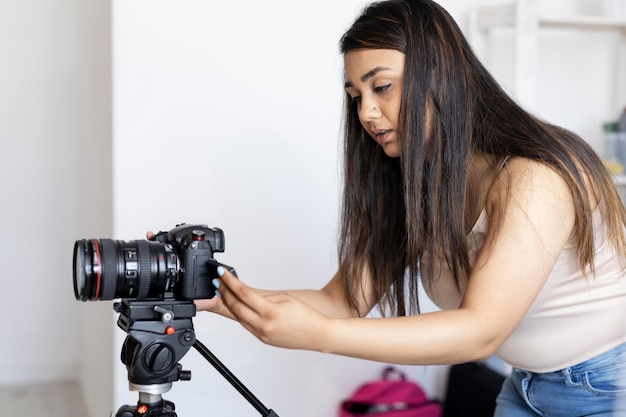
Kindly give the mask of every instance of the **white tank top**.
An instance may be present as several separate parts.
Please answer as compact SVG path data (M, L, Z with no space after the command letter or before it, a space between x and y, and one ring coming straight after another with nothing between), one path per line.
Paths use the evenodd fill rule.
M571 237L558 259L545 285L525 316L511 335L497 351L496 355L514 367L539 373L556 371L585 361L626 342L626 272L612 246L607 242L603 220L598 209L592 215L595 233L595 276L589 275L585 278L580 270L576 247ZM441 309L455 309L459 307L462 295L457 292L450 272L445 264L435 269L435 276L441 272L430 289L428 284L424 285L426 292L433 302ZM489 225L489 217L484 209L467 237L470 253L470 265L474 266L477 255L483 247Z

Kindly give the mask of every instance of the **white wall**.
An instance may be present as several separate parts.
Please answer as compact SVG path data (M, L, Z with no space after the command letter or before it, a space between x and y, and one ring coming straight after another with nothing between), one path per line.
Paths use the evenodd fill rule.
M74 301L71 273L71 256L74 238L88 230L85 223L90 223L89 231L105 232L111 229L110 184L110 152L101 159L94 158L93 153L105 149L110 141L110 118L105 120L110 104L110 84L97 70L88 75L85 65L93 66L95 53L88 57L83 54L91 45L85 45L91 30L80 25L78 1L66 0L54 2L27 0L18 2L3 2L0 6L0 49L3 55L0 70L0 128L2 147L0 154L0 172L2 188L0 263L3 267L0 303L8 327L0 339L0 383L19 383L76 376L80 360L81 306ZM104 60L103 68L110 67L110 60Z
M67 15L63 2L58 9L51 6L37 10L33 1L3 7L0 17L0 43L4 61L0 68L0 113L2 120L2 151L0 155L0 165L2 172L2 208L0 249L3 288L0 294L2 308L13 320L10 333L2 335L0 378L12 381L40 376L47 377L71 372L68 365L74 363L70 344L77 334L76 329L71 326L63 331L69 338L55 337L53 327L55 315L61 321L75 311L70 291L57 300L48 296L57 285L71 286L71 279L61 281L67 257L59 256L62 251L56 249L56 245L70 246L62 232L64 224L50 219L61 219L66 202L58 198L58 190L68 187L74 188L75 171L72 166L65 166L48 156L53 152L73 158L72 140L76 133L72 112L76 110L75 87L71 84L76 71L76 60L71 45L75 40L71 17ZM44 364L45 357L38 355L43 344L49 349L60 353L56 364ZM38 315L29 314L33 304L37 309ZM39 27L36 33L30 32L27 27ZM75 200L73 192L68 198Z
M142 238L147 229L168 229L178 222L203 222L225 229L227 245L219 259L236 266L242 279L253 285L273 288L321 286L334 271L339 192L339 124L341 89L341 64L336 41L365 1L269 2L146 1L71 0L0 2L0 43L4 61L0 69L0 169L2 189L0 261L4 268L0 305L11 316L10 329L0 339L0 385L80 376L94 417L107 414L111 407L136 401L136 394L127 392L126 372L118 359L123 332L116 328L110 302L78 303L73 299L71 281L71 249L75 239L89 237ZM195 321L198 337L267 405L285 416L334 415L336 404L361 382L377 375L382 365L339 357L266 347L229 321L203 313ZM600 140L600 124L618 113L610 106L612 38L555 32L542 35L539 114L583 134L597 145ZM254 415L255 411L193 350L181 362L194 373L191 382L177 382L166 397L176 402L180 416L189 415L199 406L222 415ZM488 63L505 85L510 82L509 34L497 32ZM441 395L445 380L442 368L405 367L410 376L422 382L430 393ZM575 12L592 7L581 0L541 0L545 8ZM470 5L480 1L447 0L442 2L465 28Z
M94 410L110 410L112 402L112 371L101 364L113 362L112 325L113 314L110 305L87 306L76 302L73 295L71 258L74 240L90 235L110 234L112 229L111 96L110 8L104 0L61 0L53 2L38 0L0 3L0 49L3 55L0 70L0 170L2 197L0 212L0 263L3 267L0 303L5 319L5 331L0 338L0 384L22 384L72 378L90 380L85 386L85 397Z
M78 218L78 227L74 239L110 236L113 228L112 121L112 44L111 5L108 0L75 0L76 26L79 34L78 51L80 69L78 118L81 128L77 139L78 197L78 209L82 216ZM79 377L90 417L104 417L115 405L113 401L114 373L112 363L118 363L120 353L111 342L116 327L114 323L115 316L110 302L94 303L79 303L74 300L81 326L78 336Z

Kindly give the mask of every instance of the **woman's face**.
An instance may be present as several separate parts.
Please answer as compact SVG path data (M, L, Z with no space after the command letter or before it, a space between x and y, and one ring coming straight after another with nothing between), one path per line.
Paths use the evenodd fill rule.
M404 70L405 54L395 50L383 49L359 49L345 53L344 58L345 80L345 87L346 91L356 105L360 122L365 130L383 149L388 157L400 157L400 148L397 131L397 127L400 109Z

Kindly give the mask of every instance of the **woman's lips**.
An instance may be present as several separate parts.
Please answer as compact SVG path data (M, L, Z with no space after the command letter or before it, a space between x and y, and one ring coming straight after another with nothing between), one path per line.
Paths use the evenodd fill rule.
M392 132L392 130L377 130L372 133L374 133L374 137L377 143L381 145L385 144L389 139L390 136Z

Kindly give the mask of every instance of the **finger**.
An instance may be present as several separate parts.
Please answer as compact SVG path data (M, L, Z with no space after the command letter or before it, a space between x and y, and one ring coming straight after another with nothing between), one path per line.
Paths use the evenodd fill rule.
M234 282L240 282L236 276L227 268L224 267L220 265L217 269L217 272L220 280L224 282L225 284L229 286Z
M151 231L147 231L146 234L146 239L151 240L155 235L155 233Z
M243 283L228 271L223 268L217 272L222 275L215 283L223 303L233 316L249 330L257 325L261 322L261 313L264 309L263 305L267 306L268 302L254 289Z
M225 268L222 268L217 271L221 274L221 281L229 290L225 293L221 291L223 296L225 295L227 299L223 299L226 304L230 306L228 303L233 301L233 298L247 306L259 315L268 304L267 300L253 288L246 285Z
M214 297L210 299L198 299L194 300L196 307L197 311L203 311L218 312L223 307L223 303L221 301L218 297Z

